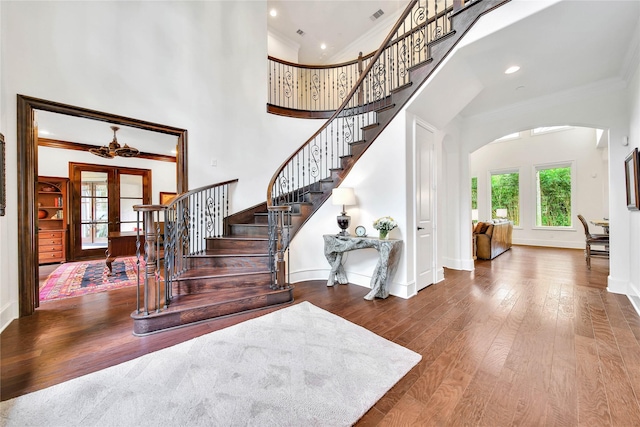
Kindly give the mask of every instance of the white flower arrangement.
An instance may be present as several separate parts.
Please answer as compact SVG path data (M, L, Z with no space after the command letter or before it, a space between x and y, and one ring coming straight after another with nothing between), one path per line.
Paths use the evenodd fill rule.
M387 233L397 227L398 225L395 220L391 217L390 216L386 216L378 219L374 221L373 226L376 229Z

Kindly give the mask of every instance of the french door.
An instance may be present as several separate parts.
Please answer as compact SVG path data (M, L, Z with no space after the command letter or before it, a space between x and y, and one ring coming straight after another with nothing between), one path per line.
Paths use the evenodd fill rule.
M104 257L108 244L109 233L119 231L134 231L137 226L137 217L132 208L137 204L151 204L151 170L130 168L114 167L102 165L75 163L69 163L71 183L71 212L70 237L71 257L75 260Z

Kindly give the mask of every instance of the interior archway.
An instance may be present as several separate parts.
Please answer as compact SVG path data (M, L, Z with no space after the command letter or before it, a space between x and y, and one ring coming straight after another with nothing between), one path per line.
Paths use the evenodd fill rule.
M36 213L36 186L38 171L38 147L37 128L34 123L35 111L45 111L102 121L113 124L127 126L173 135L177 137L177 172L176 176L177 192L187 192L187 130L141 120L26 96L17 94L18 204L18 249L20 254L19 261L19 313L20 317L32 314L39 305L38 290L38 251Z

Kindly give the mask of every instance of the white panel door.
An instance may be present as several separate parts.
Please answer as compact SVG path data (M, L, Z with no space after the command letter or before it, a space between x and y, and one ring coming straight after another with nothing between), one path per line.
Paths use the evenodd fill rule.
M418 124L416 128L416 223L417 227L416 246L416 285L418 291L435 282L436 278L435 222L434 218L435 212L435 145L433 132Z

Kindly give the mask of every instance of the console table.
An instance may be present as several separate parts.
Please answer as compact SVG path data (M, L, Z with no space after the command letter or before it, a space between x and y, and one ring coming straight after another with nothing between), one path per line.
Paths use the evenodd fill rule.
M402 241L393 239L387 240L381 240L377 238L330 235L324 235L324 252L327 260L331 266L331 270L327 284L327 286L333 286L336 282L340 284L347 284L348 280L342 262L342 256L344 252L360 249L369 248L373 248L377 250L380 255L371 279L371 291L364 297L367 301L376 298L387 298L389 294L388 285L396 270L399 258Z

